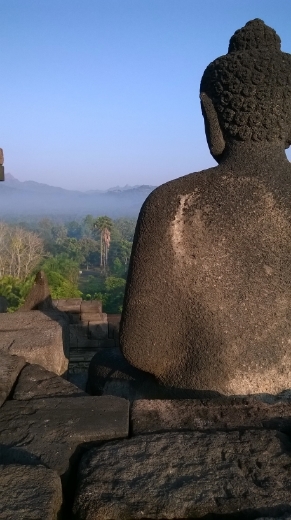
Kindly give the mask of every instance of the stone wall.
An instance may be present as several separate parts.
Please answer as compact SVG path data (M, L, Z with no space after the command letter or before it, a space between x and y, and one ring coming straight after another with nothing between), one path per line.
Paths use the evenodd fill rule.
M102 302L97 300L89 301L84 301L80 298L65 299L53 300L53 304L58 310L66 313L69 319L70 340L69 357L69 378L71 381L85 389L90 361L100 348L119 348L119 330L120 314L109 315L103 312L102 307Z

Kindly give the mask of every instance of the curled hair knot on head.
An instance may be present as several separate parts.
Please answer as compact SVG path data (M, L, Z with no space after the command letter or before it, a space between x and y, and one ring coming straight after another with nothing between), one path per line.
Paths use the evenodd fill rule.
M224 140L255 141L285 140L285 147L290 146L291 94L291 55L281 51L281 42L280 38L273 29L264 24L262 20L256 19L249 22L242 28L236 31L230 40L228 54L216 59L206 68L201 81L200 92L203 105L203 94L212 102Z

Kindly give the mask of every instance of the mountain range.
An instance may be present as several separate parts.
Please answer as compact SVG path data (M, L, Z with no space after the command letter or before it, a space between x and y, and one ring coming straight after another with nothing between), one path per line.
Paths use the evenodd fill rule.
M5 176L5 181L0 183L0 218L18 218L30 216L45 217L81 218L90 213L95 216L106 215L112 218L125 217L137 217L140 209L144 201L155 186L145 185L127 186L121 187L117 186L104 191L100 190L92 190L85 192L64 189L33 181L20 181L8 172Z

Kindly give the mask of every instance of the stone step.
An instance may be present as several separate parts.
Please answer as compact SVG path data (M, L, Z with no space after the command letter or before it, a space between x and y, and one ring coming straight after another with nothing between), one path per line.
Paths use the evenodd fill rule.
M219 518L255 518L267 516L279 517L286 513L291 513L290 479L291 475L290 441L286 435L273 431L250 430L243 432L170 432L162 434L147 434L128 439L106 443L89 451L82 458L78 473L78 485L73 511L77 520L119 520L123 518L173 519L204 518L220 515Z
M160 400L149 400L143 399L134 401L131 413L131 430L133 435L148 433L183 430L202 431L246 429L254 428L277 429L288 433L291 427L291 402L289 398L280 400L273 398L273 402L269 403L263 402L259 397L231 398L226 397L211 399Z
M61 517L59 516L62 503L62 490L61 481L57 473L40 465L35 466L11 464L9 465L0 465L0 520L22 520L30 520L36 519L49 520L56 520Z
M80 314L81 310L81 306L82 300L81 298L69 298L67 299L63 299L53 300L53 304L60 310L64 312L68 312L72 314Z
M13 400L20 400L24 401L32 399L37 399L51 397L78 397L86 394L67 380L59 376L52 372L46 370L42 367L38 365L33 365L27 364L21 372L13 392Z
M19 374L25 365L26 363L25 359L22 357L11 355L6 352L1 352L0 357L1 357L0 370L0 408L9 395L12 389Z
M81 314L89 313L90 314L97 314L102 313L102 302L97 300L94 300L90 301L82 301L81 304Z
M53 470L66 479L74 454L82 445L117 438L127 437L129 422L129 403L125 399L109 396L100 397L82 396L78 397L57 397L24 401L9 400L5 402L1 409L0 420L0 464L6 464L10 454L15 463L23 463L24 459L29 460L31 464L40 463Z

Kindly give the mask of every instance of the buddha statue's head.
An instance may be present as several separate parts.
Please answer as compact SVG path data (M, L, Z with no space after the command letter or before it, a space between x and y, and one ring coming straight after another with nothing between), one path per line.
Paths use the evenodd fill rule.
M247 23L243 28L236 31L230 40L228 53L212 62L206 69L201 80L200 95L202 110L205 122L206 135L211 154L219 163L222 158L226 144L236 141L245 142L278 142L288 148L291 143L291 55L281 51L281 40L274 30L266 25L259 18Z

